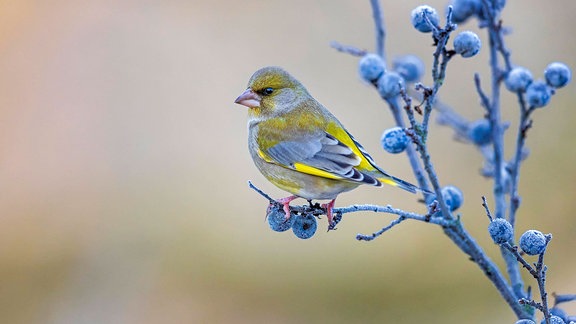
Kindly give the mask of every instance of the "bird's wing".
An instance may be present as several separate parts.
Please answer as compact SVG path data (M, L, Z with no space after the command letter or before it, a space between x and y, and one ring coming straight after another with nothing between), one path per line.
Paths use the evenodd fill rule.
M381 185L380 181L374 177L360 171L358 167L366 158L360 153L356 147L352 148L336 138L336 137L326 132L320 132L311 136L311 134L305 138L291 141L282 141L259 153L264 160L290 168L300 172L331 179L338 179L360 183L375 185Z

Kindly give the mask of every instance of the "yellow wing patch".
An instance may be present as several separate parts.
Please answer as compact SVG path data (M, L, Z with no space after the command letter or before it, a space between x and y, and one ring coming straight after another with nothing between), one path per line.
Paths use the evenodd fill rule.
M344 177L339 176L327 171L322 170L302 163L294 163L293 168L297 171L308 174L325 178L332 179L344 179ZM259 156L265 161L269 163L274 163L279 164L269 157L262 151L258 150Z
M305 164L299 163L294 163L294 169L300 172L312 175L330 179L345 179L342 177L334 174L314 167Z
M350 148L361 160L360 164L357 167L358 170L362 170L371 171L375 169L372 165L356 145L348 133L338 124L332 121L327 128L327 132L333 136L338 140Z

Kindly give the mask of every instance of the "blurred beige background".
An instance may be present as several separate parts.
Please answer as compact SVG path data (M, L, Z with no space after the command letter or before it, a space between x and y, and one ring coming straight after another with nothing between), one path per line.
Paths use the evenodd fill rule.
M324 218L315 237L304 242L289 233L272 233L264 219L267 202L246 187L249 179L278 198L285 194L266 182L253 166L246 149L246 108L233 104L254 70L266 65L281 65L298 77L316 97L336 114L382 166L395 175L414 181L405 157L385 155L379 147L379 136L393 121L375 92L360 81L356 72L357 58L335 52L328 45L331 39L373 50L373 27L369 1L111 1L56 1L0 0L0 322L5 323L297 323L305 322L462 323L514 323L514 316L482 273L433 226L408 221L372 243L355 242L355 234L376 231L393 219L388 214L350 214L334 232L326 233ZM537 112L528 140L533 155L523 166L518 232L533 228L554 234L547 259L549 292L576 293L574 166L576 159L574 147L574 82L554 96L551 106ZM515 63L529 67L538 78L547 64L558 59L576 69L573 14L576 1L510 1L503 20L514 31L507 39ZM480 205L480 195L491 197L490 182L479 176L481 158L474 148L454 141L450 130L434 125L430 141L431 151L443 184L455 184L464 190L463 222L489 254L501 264L497 247L491 243L486 232L487 220ZM429 68L432 48L430 38L411 29L408 14L420 1L382 1L388 29L387 55L421 54ZM487 85L486 51L469 60L456 58L450 66L442 98L468 118L480 118L483 114L472 86L472 73L479 71ZM393 188L362 188L341 196L336 204L377 203L423 212L415 197ZM516 106L513 95L504 92L503 112L515 129ZM444 1L428 1L443 12ZM477 30L475 22L460 27ZM567 308L576 315L576 304Z

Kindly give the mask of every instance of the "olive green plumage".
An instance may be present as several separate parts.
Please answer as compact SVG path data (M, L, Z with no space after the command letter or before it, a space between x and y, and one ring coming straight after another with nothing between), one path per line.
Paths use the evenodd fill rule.
M304 86L287 72L280 67L265 67L255 72L249 81L247 90L237 98L235 102L249 107L248 116L248 141L250 154L260 172L273 184L295 196L307 199L325 199L334 200L338 194L351 190L362 184L380 186L385 183L413 192L419 188L388 174L376 165L360 144L350 135L336 117L310 95ZM287 210L287 204L296 197L290 197L282 200ZM330 221L332 201L327 211Z

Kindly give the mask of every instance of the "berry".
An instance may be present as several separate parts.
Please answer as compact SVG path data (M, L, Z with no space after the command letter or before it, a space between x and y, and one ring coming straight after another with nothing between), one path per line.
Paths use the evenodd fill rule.
M385 72L385 68L384 63L382 59L379 55L370 53L371 54L367 54L360 59L358 66L360 75L363 80L370 82L374 82Z
M557 316L557 317L561 318L564 322L568 322L567 320L568 316L566 312L563 310L557 307L554 307L549 310L551 315Z
M489 121L485 119L481 119L471 123L468 129L467 134L470 140L475 144L479 146L487 145L487 144L491 143L492 139L491 128Z
M294 216L295 220L292 226L293 233L299 238L303 239L307 239L311 237L315 234L317 227L317 222L315 217L311 214L307 214L305 215L300 215Z
M411 15L411 22L414 27L419 31L425 33L431 32L433 29L428 22L429 21L432 25L437 26L439 22L439 18L436 10L428 5L421 5L412 10ZM428 19L424 18L427 17Z
M395 154L403 152L406 148L408 144L408 137L405 132L401 127L394 127L388 129L384 131L381 137L381 142L383 149L389 153Z
M481 14L483 7L481 0L453 0L451 4L453 9L452 10L452 21L455 23L461 23L465 21L472 16L475 15Z
M533 320L527 319L521 319L514 323L517 324L536 324Z
M390 99L395 97L399 95L402 88L404 88L404 81L402 77L397 73L393 72L386 73L378 79L378 90L383 99Z
M565 324L564 320L560 317L556 316L551 316L550 319L550 324ZM546 322L544 318L541 322L541 324L546 324Z
M548 86L544 81L538 80L530 84L526 90L526 101L528 102L529 106L538 108L546 106L549 102L553 93L554 93L553 89Z
M270 205L267 215L267 220L269 225L272 230L278 232L282 232L286 231L291 228L294 222L294 218L293 216L288 219L285 218L285 213L283 209L277 205Z
M537 255L542 253L545 251L547 242L546 243L546 238L542 232L535 230L527 230L520 238L519 243L520 247L526 254L531 255Z
M544 74L547 84L555 88L559 88L563 87L570 82L571 78L571 71L569 67L562 63L558 62L555 62L548 65L544 72Z
M443 188L442 187L441 192L443 197L450 210L453 211L457 209L462 205L463 201L463 195L462 191L458 188L454 186L447 186Z
M396 58L393 63L394 70L407 82L415 82L419 80L424 73L424 64L420 58L414 55L407 55Z
M510 241L513 237L513 229L511 224L506 220L502 218L497 218L490 222L488 229L489 233L495 244L501 244Z
M466 58L471 57L477 54L480 50L481 46L481 42L478 36L474 32L468 31L463 31L456 36L453 43L454 45L454 50L463 57Z
M514 92L522 92L526 91L527 87L532 83L533 79L531 72L527 69L523 67L515 67L510 71L506 77L505 82L506 87L509 91Z

